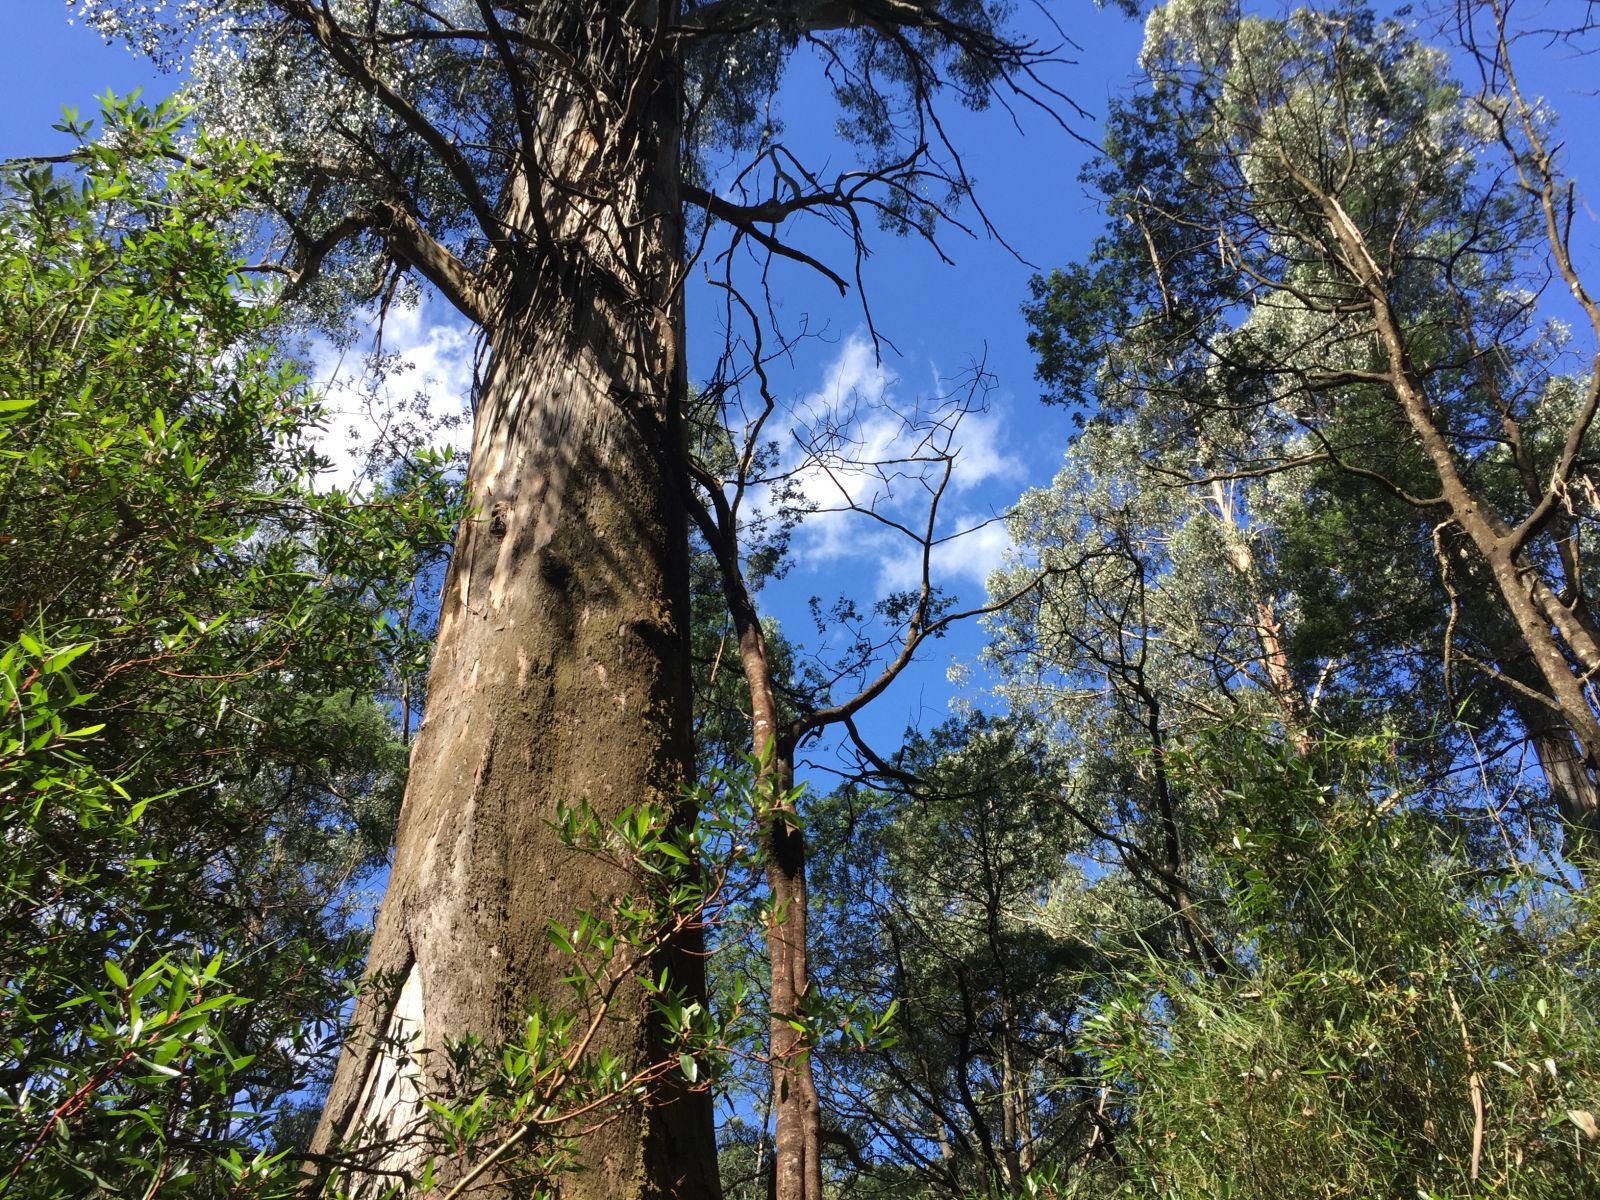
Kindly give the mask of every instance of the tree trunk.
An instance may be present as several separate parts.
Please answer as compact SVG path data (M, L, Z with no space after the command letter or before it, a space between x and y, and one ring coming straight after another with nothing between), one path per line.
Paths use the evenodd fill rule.
M1455 524L1471 541L1488 566L1501 597L1582 756L1587 771L1600 771L1600 725L1585 693L1585 682L1574 672L1566 654L1570 652L1591 671L1600 669L1600 648L1579 616L1562 604L1516 546L1509 522L1482 496L1472 490L1457 467L1455 449L1434 420L1427 398L1413 377L1400 322L1391 307L1387 290L1389 281L1368 248L1363 234L1336 199L1304 178L1300 182L1325 213L1329 230L1343 251L1348 269L1367 294L1376 332L1386 358L1388 380L1396 402L1438 477L1441 495Z
M751 695L753 747L764 766L758 784L782 798L768 826L763 851L766 879L774 915L768 925L771 1020L769 1033L774 1141L774 1200L822 1200L820 1158L820 1102L816 1087L809 1039L787 1022L797 1012L808 989L808 907L805 834L791 819L795 812L787 797L794 789L794 733L781 727L778 700L761 626L741 580L726 588L739 636L741 661Z
M1583 754L1572 733L1558 714L1543 705L1518 697L1513 703L1521 718L1546 780L1551 797L1557 805L1565 827L1564 855L1570 860L1579 863L1586 872L1593 871L1596 834L1600 834L1600 790L1596 787L1595 773L1585 762Z
M1027 1126L1025 1099L1012 1054L1012 1032L1008 1007L1002 1003L999 1016L1000 1022L1002 1133L1006 1195L1021 1196L1025 1191L1024 1175L1029 1168L1024 1161Z
M776 1200L822 1200L820 1160L820 1103L815 1083L810 1039L787 1023L787 1015L797 1013L808 988L806 851L803 831L779 814L770 822L765 853L769 897L778 915L768 924L768 948L771 972L771 1021L769 1051L772 1061ZM793 789L792 746L783 746L769 773L772 786L787 792Z
M763 865L773 914L767 926L771 1014L768 1049L771 1073L771 1103L774 1137L770 1200L822 1200L820 1101L815 1083L810 1040L788 1023L808 991L808 906L805 839L788 796L794 789L794 749L806 725L784 721L763 627L740 564L736 515L722 499L717 482L706 480L706 503L695 502L691 511L717 559L724 597L737 636L740 665L750 695L752 752L761 764L757 787L778 801L762 837Z
M549 922L572 926L576 906L600 907L628 883L614 867L563 846L551 825L560 805L587 802L604 816L640 803L675 804L690 764L686 523L676 476L682 469L681 222L675 88L662 82L646 100L622 169L616 144L583 124L583 102L547 89L537 112L544 181L534 189L513 182L500 208L531 257L499 263L505 298L486 334L492 356L476 422L467 484L474 512L461 526L446 583L423 724L417 736L388 887L371 946L364 988L312 1147L313 1155L354 1154L377 1171L413 1173L425 1154L414 1135L427 1121L422 1099L446 1092L446 1045L472 1034L490 1046L521 1029L530 1000L569 1005L572 960L549 941ZM561 1180L562 1200L718 1196L709 1095L660 1091L587 1132L578 1151L584 1170ZM631 1076L662 1054L641 990L623 990L597 1040ZM509 1159L474 1184L473 1197L526 1194ZM686 946L668 957L676 984L703 991L703 964ZM392 1174L347 1177L353 1195L376 1196L396 1181ZM471 1160L450 1164L447 1177L473 1168ZM562 184L579 177L591 184L585 192Z
M1310 709L1294 681L1284 643L1284 631L1270 596L1265 594L1256 576L1254 555L1237 525L1233 500L1227 493L1220 478L1213 478L1211 486L1211 499L1217 511L1220 531L1225 542L1227 563L1249 588L1256 612L1256 630L1268 687L1279 708L1285 731L1293 740L1297 753L1304 757L1310 749ZM1202 434L1199 445L1204 454L1206 445Z

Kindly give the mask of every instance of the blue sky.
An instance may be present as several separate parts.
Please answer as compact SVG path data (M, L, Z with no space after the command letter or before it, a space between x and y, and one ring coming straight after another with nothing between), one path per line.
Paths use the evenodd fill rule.
M121 93L143 86L148 96L170 92L174 78L161 76L147 63L119 47L109 46L82 26L71 26L65 0L5 0L7 18L0 54L0 153L8 157L50 146L51 129L65 106L72 105L89 114L96 110L95 97L110 89Z

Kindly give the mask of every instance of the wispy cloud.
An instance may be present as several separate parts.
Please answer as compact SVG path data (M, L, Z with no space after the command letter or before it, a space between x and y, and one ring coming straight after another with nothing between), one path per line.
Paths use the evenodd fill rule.
M405 430L433 429L432 444L449 444L464 455L470 447L471 429L468 407L473 378L474 338L471 328L441 302L425 300L417 305L391 308L384 320L382 347L385 361L381 373L373 373L370 360L371 340L365 337L347 349L323 340L313 343L309 367L312 380L323 396L327 419L317 449L332 465L318 477L321 487L349 487L364 481L374 449Z
M804 519L796 544L800 565L812 571L842 570L864 565L873 572L878 593L914 586L921 575L921 549L913 539L884 522L894 521L921 534L929 505L942 482L944 453L954 457L941 500L946 507L955 495L965 500L960 515L941 514L937 526L930 561L935 582L982 584L1004 553L1004 528L974 506L994 484L1013 483L1023 474L1022 462L1005 448L1005 423L999 413L973 404L962 388L935 387L956 394L931 400L904 396L900 379L875 357L871 342L860 333L845 340L823 371L819 384L795 406L800 440L785 450L785 462L798 495L813 512Z
M953 590L960 583L982 590L989 575L1003 564L1012 544L1004 521L985 513L967 513L948 522L953 532L945 535L945 540L934 546L929 556L929 574L932 582ZM920 549L906 548L884 561L879 578L880 587L886 591L904 591L918 587L921 581L922 563Z
M939 451L954 455L930 561L933 581L947 587L981 587L1010 545L1003 524L993 516L1011 502L1024 465L1007 446L1007 426L1001 413L980 407L960 412L958 398L945 401L908 396L899 376L877 357L866 335L848 336L823 366L817 384L793 408L793 425L801 436L784 450L783 461L799 500L810 509L796 538L797 561L802 571L862 573L878 595L916 586L921 576L921 547L869 514L921 531L943 465L929 461ZM383 347L390 368L378 379L368 371L369 343L342 350L325 341L314 345L310 364L313 381L323 390L328 418L318 449L332 464L318 481L326 487L347 487L362 480L372 448L399 421L442 424L437 438L464 453L470 448L470 419L465 417L473 376L473 331L436 301L390 311L384 324ZM952 390L937 380L933 391Z

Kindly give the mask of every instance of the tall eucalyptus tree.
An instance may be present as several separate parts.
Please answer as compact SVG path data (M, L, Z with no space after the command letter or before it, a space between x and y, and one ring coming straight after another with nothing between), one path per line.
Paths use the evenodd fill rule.
M1447 56L1361 3L1342 3L1271 18L1246 17L1232 0L1175 0L1152 14L1143 59L1151 91L1118 107L1101 178L1117 218L1089 268L1061 272L1039 285L1034 313L1042 375L1057 396L1095 391L1110 416L1141 403L1160 416L1141 416L1185 462L1152 462L1170 486L1254 486L1277 474L1279 491L1346 523L1342 546L1325 539L1321 599L1401 618L1389 631L1413 639L1427 628L1444 653L1443 673L1412 657L1400 673L1463 695L1474 675L1500 697L1493 710L1518 713L1567 821L1586 828L1600 816L1600 726L1587 685L1600 663L1591 598L1596 584L1580 544L1593 519L1594 418L1600 405L1600 312L1575 266L1570 233L1575 200L1546 110L1519 87L1497 3L1463 3L1460 27L1485 66L1476 89L1453 78ZM1393 603L1398 578L1435 598L1431 621ZM1544 300L1560 293L1584 338L1546 322ZM1388 590L1350 598L1355 575ZM1363 556L1384 563L1390 579L1355 562Z

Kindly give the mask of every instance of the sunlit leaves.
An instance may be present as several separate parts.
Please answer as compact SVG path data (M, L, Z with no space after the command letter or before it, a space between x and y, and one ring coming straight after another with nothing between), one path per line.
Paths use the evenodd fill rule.
M109 98L94 124L69 113L61 127L80 142L65 164L17 166L0 181L0 761L0 1192L43 1197L102 1190L143 1195L280 1195L294 1187L294 1112L336 1046L344 982L359 962L361 894L349 886L383 857L407 753L391 718L376 700L395 672L422 669L385 655L414 641L394 609L449 536L450 464L422 458L364 500L315 488L317 400L273 342L276 315L243 270L230 233L239 203L270 177L271 159L256 148L200 137L181 150L183 111Z

